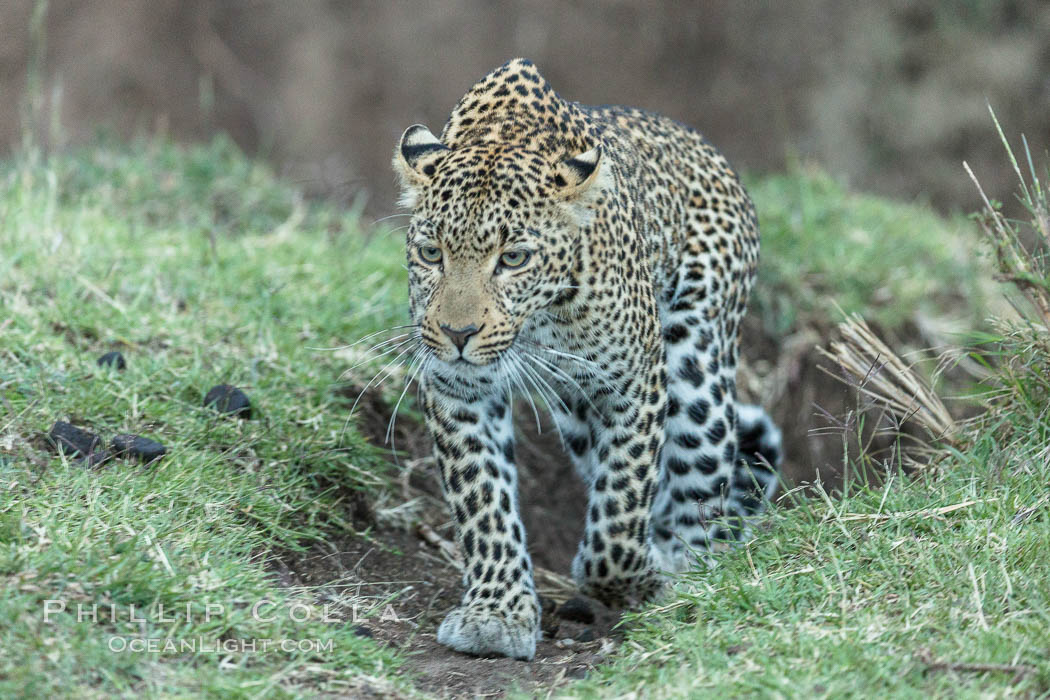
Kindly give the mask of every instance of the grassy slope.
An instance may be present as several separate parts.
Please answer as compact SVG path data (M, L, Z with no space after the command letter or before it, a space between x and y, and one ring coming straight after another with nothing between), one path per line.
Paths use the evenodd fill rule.
M927 207L890 201L879 197L852 193L821 171L802 171L750 180L746 183L757 205L762 235L762 260L752 308L772 335L783 335L810 323L822 327L841 319L835 307L847 313L857 312L889 331L911 320L917 312L936 317L948 316L972 326L983 320L985 298L983 276L974 256L973 226L962 218L944 219Z
M896 478L879 490L864 489L848 498L806 503L794 510L778 510L750 545L723 557L718 568L694 579L678 602L643 615L629 636L628 653L576 691L582 696L658 691L658 697L684 697L714 693L718 695L964 697L1041 694L1050 690L1050 646L1046 632L1050 623L1050 561L1046 556L1050 533L1046 494L1050 473L1045 454L1050 428L1044 421L1033 436L1003 451L989 436L972 453L959 456L942 478L909 482ZM1037 670L1018 680L1011 671L931 670L929 663L1030 665Z
M134 150L100 149L43 163L25 160L5 166L0 183L0 480L7 498L0 504L0 619L7 652L0 657L0 695L78 692L257 694L306 692L326 682L337 688L359 675L382 676L396 661L339 624L253 621L245 609L232 610L219 624L152 623L145 633L154 637L333 639L333 651L231 655L113 654L105 647L111 635L141 632L126 622L77 623L70 615L42 624L43 599L166 605L287 597L266 576L264 553L346 525L349 492L379 488L384 466L345 421L347 407L332 386L354 354L318 351L401 321L404 282L398 238L380 235L364 246L352 216L297 202L296 195L221 141L188 151L148 143ZM1038 609L1038 587L1025 586L1021 570L1039 565L1024 548L1047 529L1043 514L1012 531L1003 523L1033 498L1038 478L1003 469L991 488L981 456L969 456L947 481L906 485L896 479L884 493L863 493L830 506L815 502L774 515L772 529L747 549L732 553L674 610L649 616L622 661L579 689L594 694L612 682L617 692L665 681L678 690L779 688L788 694L811 686L862 691L884 681L911 688L958 682L953 676L921 675L914 659L915 634L936 654L950 655L962 643L976 660L1003 659L1012 634L1024 659L1036 652L1024 610ZM923 210L850 195L820 175L798 173L751 183L764 219L763 283L756 304L774 332L834 316L832 299L848 310L868 310L889 327L905 320L899 309L955 310L975 267L956 244L973 238L960 222L945 222ZM41 451L37 433L70 416L109 436L124 429L153 436L168 444L172 454L154 468L117 463L93 472ZM248 423L218 419L198 408L204 391L219 381L247 386L261 417ZM846 521L841 513L913 511L962 501L998 497L937 518L918 515ZM93 359L115 347L130 359L126 373L98 369ZM977 579L983 618L975 618L970 563ZM1009 595L999 595L1000 561L1010 581Z
M344 431L347 407L332 385L349 363L348 355L309 349L338 345L393 323L404 283L399 246L388 236L364 246L351 216L300 206L294 194L223 141L185 153L169 146L151 146L140 155L104 149L49 163L8 165L2 173L0 247L0 550L0 697L43 696L57 690L164 694L177 691L227 696L384 673L392 658L338 623L291 624L283 614L272 624L256 622L241 604L289 598L267 579L263 558L272 547L293 547L325 528L345 527L344 499L349 490L376 488L386 467L352 427ZM108 437L122 431L142 433L166 443L171 454L153 468L118 462L93 471L42 452L37 434L70 417ZM155 637L333 640L334 652L209 655L111 653L106 647L112 634ZM55 625L42 624L42 601L47 598L141 608L157 604L182 611L190 601L198 618L208 602L225 603L228 615L209 624L76 623L74 615L57 616ZM247 388L258 416L250 422L222 419L200 407L204 391L223 381ZM97 368L95 358L113 348L122 350L130 365L124 373Z

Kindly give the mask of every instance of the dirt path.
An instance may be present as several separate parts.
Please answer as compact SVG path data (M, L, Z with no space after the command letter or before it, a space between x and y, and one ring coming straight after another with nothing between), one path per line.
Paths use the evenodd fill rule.
M379 604L371 618L357 620L357 630L398 650L407 659L406 670L418 689L444 697L501 697L515 688L540 695L570 680L583 677L619 645L622 635L614 628L621 615L590 599L581 599L594 617L590 622L564 618L560 605L574 595L566 578L584 522L586 495L550 426L518 421L520 498L544 608L543 635L534 660L528 663L505 658L476 658L455 652L437 643L435 631L446 613L458 603L462 590L461 575L453 556L451 524L442 504L437 476L428 460L430 445L421 427L399 415L396 441L403 454L402 464L411 464L398 497L378 510L363 502L355 511L360 527L372 526L371 539L348 536L317 545L305 554L287 555L274 565L282 585L310 587L319 601L359 599L369 606ZM382 444L389 414L379 397L367 398L360 426L378 444ZM398 512L406 503L412 508L406 513ZM520 415L532 418L532 411L519 411Z
M451 650L437 643L435 632L445 613L458 603L461 592L460 572L428 544L412 532L381 530L376 533L382 547L361 538L349 537L278 564L280 576L285 585L314 587L314 594L323 600L354 590L356 598L379 603L373 616L353 623L360 634L370 636L398 650L407 659L406 671L419 689L441 696L462 697L500 697L515 688L540 694L570 679L582 677L616 647L619 635L612 630L620 615L590 600L595 619L590 624L562 619L552 611L553 600L545 597L544 638L538 645L535 659L528 663L505 658L474 658Z

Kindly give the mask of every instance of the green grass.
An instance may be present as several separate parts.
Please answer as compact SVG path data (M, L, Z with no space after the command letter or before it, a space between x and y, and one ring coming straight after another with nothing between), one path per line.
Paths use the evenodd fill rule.
M0 697L97 694L204 694L218 697L295 694L322 682L335 685L362 674L380 675L394 663L393 657L338 623L255 622L249 611L253 600L313 600L278 589L267 575L266 556L347 526L346 493L380 487L387 463L346 421L349 405L336 383L351 356L310 348L342 345L400 319L405 281L398 242L381 234L365 245L352 215L302 203L297 195L223 140L188 150L155 144L136 150L103 148L35 163L28 159L6 165L0 174L0 477L4 492L0 511ZM118 431L141 433L166 443L170 454L154 467L116 461L93 471L45 452L39 435L55 421L71 419L109 438ZM140 634L150 637L314 640L333 649L323 653L186 654L112 653L110 638ZM254 402L254 421L223 419L200 405L209 386L228 382L245 388ZM211 622L127 623L128 605L184 610L189 602L196 619L208 603L224 603L227 614ZM79 624L71 613L43 623L44 599L117 606L124 619ZM129 363L126 372L97 368L95 358L112 348L122 350Z
M762 237L762 260L751 309L775 337L805 325L823 327L842 318L835 307L846 313L859 313L882 328L895 329L914 319L916 314L959 321L972 328L978 328L986 302L987 274L975 254L978 238L972 224L962 217L944 218L923 205L894 202L875 196L853 193L820 170L797 168L788 174L748 179L747 185L757 205Z
M308 202L222 139L183 149L162 143L99 147L45 159L30 153L0 166L0 640L0 696L309 696L321 690L350 691L363 678L375 687L406 683L391 672L400 660L342 624L320 621L311 592L280 589L268 572L267 557L351 527L347 498L354 492L375 493L385 487L388 454L368 446L348 418L349 402L339 390L339 376L361 356L360 349L325 351L404 320L406 288L398 235L364 232L355 214ZM1038 549L1050 543L1045 506L1016 526L1011 520L1021 508L1040 503L1047 481L1046 460L1031 452L1044 425L1022 445L983 441L979 450L959 456L949 478L908 483L900 479L832 504L806 500L795 510L779 510L752 546L729 554L670 609L641 617L618 661L575 690L584 694L655 691L664 682L671 694L779 692L791 696L814 689L857 694L883 687L904 693L1007 692L1002 675L922 672L920 648L944 660L1036 664L1040 671L1021 680L1019 693L1045 690L1046 568ZM973 228L911 207L849 193L819 173L799 172L752 182L766 237L757 307L774 335L806 322L828 326L843 311L860 310L891 329L908 321L908 309L971 318L983 313L974 285ZM47 451L41 436L55 420L70 420L109 437L120 431L138 432L166 443L170 454L152 467L117 461L91 470ZM114 653L110 641L135 636L162 638L313 640L332 648L250 653ZM200 406L207 388L222 381L246 388L258 413L253 421L227 420ZM249 605L261 599L315 606L308 622L253 620ZM117 606L117 620L76 621L75 604ZM119 348L130 365L124 373L95 366L98 355ZM70 610L44 622L44 600L65 600ZM146 624L128 621L130 605L151 609ZM942 516L928 511L969 500L978 502ZM179 611L174 622L157 620L156 605ZM208 603L224 604L224 614L202 620ZM348 379L361 385L377 368L354 371Z
M798 508L779 508L747 547L724 555L718 567L682 585L683 593L665 609L649 611L631 624L625 654L575 691L582 696L622 696L630 692L661 697L725 696L930 697L1036 696L1050 692L1050 557L1050 506L1047 495L1050 472L1045 453L1050 426L1045 415L1033 434L1018 444L1004 445L988 434L969 452L956 456L943 476L909 481L898 476L879 489L863 489L847 498L799 502ZM1018 680L1011 671L932 670L929 663L1022 665L1034 669Z

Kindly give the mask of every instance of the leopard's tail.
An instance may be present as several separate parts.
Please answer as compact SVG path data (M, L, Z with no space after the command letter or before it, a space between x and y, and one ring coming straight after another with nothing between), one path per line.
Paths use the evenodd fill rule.
M775 492L779 482L779 468L783 460L783 448L781 432L768 414L759 405L737 404L738 465L734 473L731 493L735 512L744 518L765 511L766 505Z

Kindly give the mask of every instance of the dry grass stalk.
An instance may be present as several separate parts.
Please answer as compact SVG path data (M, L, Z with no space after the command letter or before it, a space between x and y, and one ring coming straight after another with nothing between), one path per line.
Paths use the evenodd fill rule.
M934 518L940 518L946 514L978 504L998 500L992 497L991 499L971 500L938 508L896 512L882 513L846 513L838 516L839 521L887 521L913 517Z
M839 325L841 340L832 342L829 350L818 348L819 352L839 365L846 374L845 378L832 372L827 372L848 383L896 417L900 423L913 421L923 427L933 441L952 443L959 433L959 427L939 397L925 380L882 341L875 334L859 315L854 314Z
M1012 675L1010 684L1014 685L1020 682L1027 675L1038 673L1038 667L1026 664L1007 664L952 662L935 659L930 651L924 648L915 655L932 671L944 671L986 673L1008 673Z
M568 577L540 567L534 567L534 577L538 593L559 603L563 602L578 593L577 585ZM444 561L458 569L462 570L463 566L462 558L455 543L443 537L427 524L419 523L416 530L419 537L439 551Z
M541 595L554 601L559 604L564 602L570 598L579 594L579 590L572 578L538 566L534 570L534 576L537 592Z
M1011 283L1022 293L1039 315L1043 326L1050 329L1050 290L1040 274L1040 264L1031 251L1027 250L1020 241L1014 228L1009 225L999 211L994 208L968 164L964 162L964 168L977 188L984 203L985 209L977 220L984 234L993 244L1000 273L995 276L997 280ZM1035 220L1045 240L1050 244L1050 226L1043 211L1043 216L1036 216Z
M1044 332L1050 328L1050 219L1050 192L1038 176L1026 138L1021 135L1029 176L1027 180L990 104L989 111L1020 185L1020 201L1031 217L1029 240L1035 243L1035 250L1026 247L1021 232L1023 225L1018 222L1008 221L988 197L969 165L964 162L964 168L976 187L984 204L984 211L977 219L984 233L993 244L999 269L998 279L1012 284L1022 293L1039 315Z

